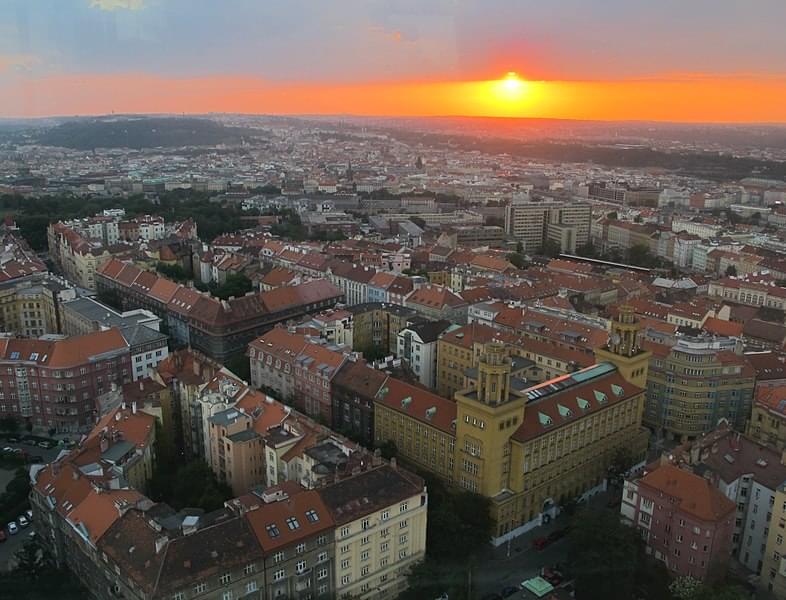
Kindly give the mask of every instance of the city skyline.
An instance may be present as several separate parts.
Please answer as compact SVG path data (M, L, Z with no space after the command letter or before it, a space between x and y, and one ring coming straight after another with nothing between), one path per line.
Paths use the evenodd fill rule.
M174 0L79 0L35 3L9 0L10 17L0 28L0 112L7 117L121 113L189 113L224 112L281 114L448 115L702 122L786 122L786 42L778 33L778 24L786 20L786 6L773 0L759 0L756 11L741 3L696 1L687 7L670 0L654 6L640 2L583 3L574 0L547 7L534 2L448 0L431 2L338 2L323 6L305 2L271 3L237 2L229 9L217 3ZM515 93L498 93L509 71L523 83Z

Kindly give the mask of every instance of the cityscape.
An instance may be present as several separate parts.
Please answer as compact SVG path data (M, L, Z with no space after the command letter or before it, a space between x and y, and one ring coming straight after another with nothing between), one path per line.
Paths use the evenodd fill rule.
M393 3L228 7L206 0L186 7L181 0L72 0L46 7L10 0L16 14L0 44L0 598L118 600L786 600L786 100L782 5L766 0L755 18L732 1L678 9L563 2L549 10L528 1ZM621 47L596 43L618 34ZM718 33L736 27L735 41Z

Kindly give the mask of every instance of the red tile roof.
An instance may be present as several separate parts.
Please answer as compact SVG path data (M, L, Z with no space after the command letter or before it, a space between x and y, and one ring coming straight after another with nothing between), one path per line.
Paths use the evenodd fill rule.
M449 434L455 435L456 405L454 401L444 398L419 387L408 384L390 376L376 395L375 401L396 411L431 425Z
M661 492L677 500L679 509L705 522L716 522L732 514L736 508L735 503L730 500L707 479L671 465L661 465L640 479L638 483L653 490Z

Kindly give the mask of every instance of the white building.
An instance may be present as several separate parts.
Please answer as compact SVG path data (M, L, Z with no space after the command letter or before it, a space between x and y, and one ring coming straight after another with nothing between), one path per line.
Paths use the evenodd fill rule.
M397 338L397 356L408 363L422 385L432 389L436 386L437 354L437 342L441 334L459 326L452 325L449 321L443 320L439 321L425 321L411 325L399 331Z

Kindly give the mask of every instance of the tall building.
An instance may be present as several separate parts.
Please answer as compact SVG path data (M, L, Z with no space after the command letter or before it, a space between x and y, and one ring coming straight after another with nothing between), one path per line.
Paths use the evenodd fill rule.
M744 431L751 411L755 381L755 371L745 358L730 351L712 348L713 340L698 340L682 338L672 348L655 342L647 345L653 352L646 385L647 389L647 400L643 422L660 437L693 439L713 429L721 418L727 419L736 430Z
M778 486L771 509L772 515L770 520L759 584L763 588L767 590L780 600L786 599L786 549L783 544L786 536L786 481Z
M591 217L591 205L580 202L552 202L514 201L506 207L505 218L505 230L507 234L523 244L525 252L531 253L540 251L546 239L551 239L560 243L566 240L576 247L584 245L589 241ZM571 233L564 232L567 228L572 229Z

